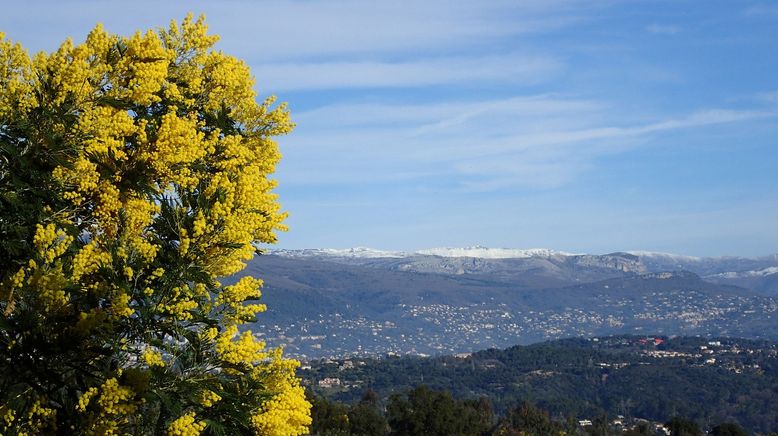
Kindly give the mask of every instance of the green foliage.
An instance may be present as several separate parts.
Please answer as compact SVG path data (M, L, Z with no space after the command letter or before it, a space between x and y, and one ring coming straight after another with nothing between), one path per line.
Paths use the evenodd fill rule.
M377 436L386 434L388 430L388 424L385 417L380 413L379 406L379 399L377 393L372 390L368 390L360 401L356 405L352 406L348 414L351 434L363 436Z
M548 411L526 401L508 409L504 415L495 415L491 402L485 397L474 399L456 400L448 392L434 391L422 385L401 393L392 394L388 399L387 407L383 410L381 399L374 390L368 390L358 402L350 405L331 401L321 396L316 396L309 392L309 400L313 405L313 423L311 430L313 436L432 436L440 435L483 436L653 436L665 435L663 431L653 429L659 422L651 422L641 419L619 419L621 424L615 423L603 413L595 417L590 425L581 426L571 415L566 419L560 415L552 418ZM700 436L704 434L696 422L684 417L675 417L663 425L675 436ZM715 436L748 436L747 432L735 423L723 423L713 427L708 434ZM775 432L767 436L778 436Z
M323 397L309 396L308 399L312 406L311 413L313 421L310 430L313 435L328 436L334 436L347 435L351 434L350 429L348 411L348 407L343 404L332 402Z
M664 425L671 431L671 436L700 436L703 434L698 424L692 420L675 416Z
M748 436L748 434L743 428L738 425L734 423L722 423L712 428L709 434L712 436Z
M408 436L424 434L432 436L479 435L486 433L491 426L491 422L485 420L490 417L476 404L454 400L450 393L433 391L425 386L420 386L404 395L399 394L391 396L387 408L387 418L393 434L400 436Z
M386 420L379 409L378 396L372 391L368 391L358 403L350 406L330 401L325 398L308 393L308 398L312 405L311 411L313 422L310 428L311 434L322 436L340 436L344 435L367 436L380 436L388 433L388 428Z
M510 411L507 416L500 425L500 430L506 434L517 434L529 436L541 436L562 434L564 430L560 423L552 421L547 411L541 410L534 405L526 401Z

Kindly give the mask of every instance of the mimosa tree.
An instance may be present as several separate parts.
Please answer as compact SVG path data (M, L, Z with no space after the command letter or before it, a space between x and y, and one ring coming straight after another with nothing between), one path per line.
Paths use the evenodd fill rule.
M238 273L254 255L257 243L273 243L285 217L272 190L276 183L269 177L281 155L273 138L293 130L287 108L270 98L258 104L250 71L242 61L212 48L218 37L207 34L203 19L188 18L167 28L123 37L108 33L98 25L79 46L67 40L54 52L29 57L24 49L0 36L0 434L250 434L295 435L305 433L310 422L309 406L294 374L297 362L283 357L280 349L269 349L242 326L265 309L258 302L262 281L248 276L227 287L218 280Z

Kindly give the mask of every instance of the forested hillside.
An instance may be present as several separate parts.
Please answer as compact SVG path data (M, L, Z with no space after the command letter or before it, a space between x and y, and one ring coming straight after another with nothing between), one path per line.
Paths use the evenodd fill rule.
M504 415L525 401L535 404L560 421L622 416L626 419L640 418L657 422L665 422L675 416L687 417L708 428L722 422L733 421L753 432L766 432L778 430L778 410L774 407L778 394L778 343L730 339L678 338L623 336L593 339L569 339L499 350L493 349L466 355L433 358L393 357L374 359L324 360L313 362L300 373L312 390L334 400L355 403L369 388L386 402L393 394L406 392L420 385L450 393L456 398L475 400L482 397L489 398L496 414Z

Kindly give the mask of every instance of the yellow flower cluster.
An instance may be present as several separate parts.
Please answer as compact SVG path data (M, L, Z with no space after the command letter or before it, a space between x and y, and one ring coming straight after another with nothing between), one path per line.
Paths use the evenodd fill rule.
M211 327L212 328L207 328L202 330L200 334L200 337L202 341L208 343L212 343L217 337L219 332L217 328Z
M78 253L73 257L71 277L73 281L78 282L84 276L94 273L101 267L111 263L111 257L109 253L97 249L95 241L93 241L83 246L82 246Z
M9 407L5 406L0 406L0 413L2 417L4 425L6 428L12 425L16 418L16 414L14 410Z
M24 268L20 268L11 278L10 283L10 285L12 289L21 287L23 285L26 274L25 270Z
M295 375L295 369L300 365L297 361L283 358L280 348L269 353L269 361L263 366L255 368L253 377L263 380L267 384L267 389L275 395L261 405L260 412L252 416L251 421L258 435L289 436L307 434L307 427L311 424L310 405L306 399L304 391Z
M42 106L55 107L60 105L69 99L77 103L81 103L92 98L95 90L91 84L99 80L99 77L105 73L106 64L99 62L89 61L95 54L87 43L74 48L73 42L68 38L55 52L48 56L42 52L38 53L33 60L34 69L46 73L45 82L47 87L52 90L51 100L44 100L40 102Z
M111 310L113 319L118 319L128 317L134 314L135 310L131 306L131 297L126 293L122 291L118 291L114 296L111 303Z
M98 389L95 387L91 387L79 397L78 404L76 405L76 409L82 412L84 412L88 406L92 398L98 394Z
M207 408L212 406L222 399L222 397L216 393L210 390L205 390L201 392L199 400L200 404Z
M2 430L2 434L15 434L21 436L27 436L43 434L58 434L61 428L58 428L57 421L58 414L56 408L55 402L50 402L45 396L41 397L32 397L26 399L29 403L24 413L18 412L7 405L0 405L0 430Z
M95 195L95 200L94 217L101 225L108 235L115 236L118 214L123 205L120 198L120 191L114 184L107 180L101 180L98 185Z
M5 34L0 31L0 124L6 119L13 115L17 116L25 114L38 105L32 92L32 85L33 73L31 61L27 53L21 46L5 39Z
M239 120L253 111L256 106L254 102L255 98L254 83L248 67L243 61L219 52L209 52L204 63L204 69L210 88L209 97L204 108L209 111L218 111L224 105L231 108L233 115Z
M49 268L41 268L35 262L31 262L28 284L34 291L35 301L37 301L42 311L46 313L52 313L60 310L69 303L69 294L64 290L67 280L62 270L62 264L57 264Z
M311 421L309 413L310 404L306 401L304 388L291 385L263 404L263 411L251 417L252 424L258 434L270 436L293 436L307 434Z
M157 351L147 348L142 354L143 362L150 367L158 366L159 367L165 367L166 363L161 353Z
M206 426L204 421L196 421L194 412L189 412L172 422L167 429L167 436L199 436Z
M124 202L122 212L123 224L123 233L121 238L132 254L137 254L140 260L149 263L154 260L159 250L158 246L149 241L147 229L153 222L154 218L160 211L160 207L156 204L140 198L131 198Z
M188 106L194 105L197 101L202 100L204 77L202 73L202 67L207 52L220 38L216 35L208 35L206 26L202 15L198 20L193 22L193 17L190 13L183 21L180 26L173 20L168 29L160 35L165 46L172 50L176 55L176 63L178 68L170 72L171 78L165 85L165 94L167 98Z
M169 50L164 48L157 34L150 30L144 34L137 32L131 38L122 40L127 49L114 69L119 81L126 80L126 87L118 89L117 98L127 98L141 105L147 105L158 102L160 98L156 95L162 87L168 74L168 63L173 53Z
M262 285L262 280L248 276L242 278L234 285L225 287L215 300L216 305L224 305L224 318L229 323L238 323L250 319L267 308L264 304L242 304L249 299L258 299L261 295L260 289Z
M233 364L241 364L252 365L266 358L267 354L262 352L265 347L265 343L260 341L256 341L251 332L247 331L242 333L236 342L232 340L238 334L238 328L234 325L227 328L220 334L216 340L215 348L218 355L223 361Z
M55 179L60 181L67 190L63 195L64 199L72 201L76 205L80 205L97 191L100 175L97 170L97 164L82 156L76 159L71 169L62 166L56 167L52 174Z
M204 132L199 131L203 124L193 115L185 117L179 117L176 113L175 108L169 108L167 113L162 116L161 122L156 134L157 138L154 143L148 145L149 150L141 154L142 158L147 159L157 172L160 179L160 185L165 186L169 183L175 183L183 187L192 188L200 181L188 166L205 156L209 149L213 149L213 139L206 141ZM210 136L215 139L215 134Z
M119 431L120 426L128 422L138 410L138 405L134 399L135 394L131 388L120 385L116 378L108 378L100 387L91 387L79 397L76 409L79 413L85 414L89 418L85 433L89 435L114 435L125 434Z
M132 401L135 395L131 388L120 385L116 378L109 378L104 382L100 388L100 395L97 401L100 410L106 414L129 416L137 410L137 405Z
M133 118L125 111L107 106L94 106L85 111L80 117L75 131L83 140L84 151L88 154L110 156L120 161L128 158L125 149L125 138L135 133L136 129Z
M57 258L61 256L69 247L73 240L71 236L67 235L63 230L57 230L55 224L49 224L45 226L38 224L36 228L36 232L33 239L34 244L38 250L38 254L41 256L45 263L51 263Z
M52 430L56 430L56 417L57 411L53 408L43 406L46 402L45 398L43 399L37 399L27 413L27 424L32 432L43 433L44 429Z
M192 289L187 285L181 285L183 286L173 288L169 299L159 305L160 311L169 315L176 320L187 320L192 319L192 314L191 312L199 307L198 301L196 301L193 297Z

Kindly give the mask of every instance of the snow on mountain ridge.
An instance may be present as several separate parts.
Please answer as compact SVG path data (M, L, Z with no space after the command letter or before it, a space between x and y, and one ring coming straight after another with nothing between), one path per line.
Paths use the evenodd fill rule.
M287 257L314 257L319 256L349 258L397 258L410 257L416 255L446 257L465 257L493 259L521 258L563 256L570 256L574 254L544 248L526 249L491 248L479 246L474 247L452 248L436 248L420 250L413 252L391 251L380 250L364 247L341 249L322 248L293 250L282 249L268 250L272 254Z
M337 249L327 248L305 249L294 250L282 249L269 250L270 254L288 257L308 257L323 256L334 257L357 258L398 258L407 257L408 253L396 251L386 251L374 249L366 247L353 247L355 248Z
M479 246L474 247L456 248L435 248L416 251L415 254L429 255L443 257L466 257L490 259L519 258L544 257L561 256L570 256L574 254L544 248L522 249L496 248L490 248Z
M626 251L626 253L641 257L658 258L662 258L679 260L692 261L699 261L703 258L693 256L683 255L668 253L661 252L641 251Z
M738 278L753 277L762 277L775 274L778 274L778 267L770 267L760 270L753 271L735 272L726 272L713 275L712 277L718 277L732 279Z
M544 248L521 249L505 248L491 248L480 246L470 247L444 247L425 249L414 251L392 251L375 249L367 247L357 247L341 249L325 248L291 249L266 249L269 254L287 257L299 258L310 257L361 258L402 258L418 256L458 257L492 259L529 258L535 257L546 258L557 256L578 256L584 253L571 253ZM643 251L625 251L634 256L661 261L690 262L698 263L711 260L736 259L742 259L738 257L699 257L659 252ZM758 259L774 260L778 261L778 254ZM769 275L774 273L768 269L761 275Z

